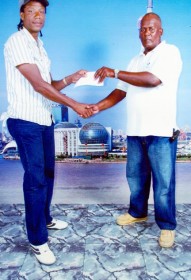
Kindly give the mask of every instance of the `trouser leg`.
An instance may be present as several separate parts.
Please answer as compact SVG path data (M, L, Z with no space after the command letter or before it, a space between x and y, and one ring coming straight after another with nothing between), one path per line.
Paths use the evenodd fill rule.
M43 133L43 144L45 152L44 157L45 166L44 167L44 172L47 184L47 195L45 209L46 224L48 224L51 222L52 218L50 214L50 207L52 199L53 194L54 180L55 160L55 151L54 132L54 125L53 125L49 127L46 127Z
M134 137L130 136L132 137L128 137L127 142L128 153L127 160L127 179L129 186L131 194L130 195L130 203L129 214L135 217L146 217L148 210L148 201L150 189L151 179L151 171L145 144L141 137Z
M175 168L176 156L177 140L170 142L168 137L154 137L149 147L149 152L148 152L152 170L153 180L154 201L155 209L155 218L156 222L160 229L174 230L176 227L176 218L175 195Z
M43 132L46 127L33 123L20 120L8 119L7 123L10 132L15 139L17 143L21 160L24 170L24 176L23 187L25 204L26 218L26 225L29 242L35 245L41 245L47 242L48 238L48 234L46 226L47 223L46 218L47 205L50 204L52 193L53 184L51 183L50 193L49 194L47 179L45 175L45 153L43 139ZM47 197L50 202L47 203Z

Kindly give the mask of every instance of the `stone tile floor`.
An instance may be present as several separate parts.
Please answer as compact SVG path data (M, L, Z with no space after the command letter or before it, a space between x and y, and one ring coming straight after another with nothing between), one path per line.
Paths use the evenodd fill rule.
M61 231L51 230L49 236L49 243L51 248L57 257L56 263L51 266L40 265L29 248L25 233L24 216L24 204L0 204L0 280L7 280L85 280L175 280L191 280L191 204L177 204L177 220L178 224L176 232L176 241L173 247L169 249L160 248L158 244L158 237L160 232L154 221L154 212L153 205L149 205L149 218L147 222L132 225L123 227L118 226L115 222L117 216L127 211L129 205L115 204L97 204L91 205L54 204L52 207L52 213L54 217L64 219L69 222L69 227Z

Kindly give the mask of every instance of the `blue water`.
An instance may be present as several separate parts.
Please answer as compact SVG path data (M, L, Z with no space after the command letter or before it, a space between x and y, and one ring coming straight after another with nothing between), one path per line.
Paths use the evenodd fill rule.
M55 184L59 186L59 185L63 185L63 180L65 185L66 186L78 186L82 185L90 188L92 185L100 187L100 183L104 188L104 185L108 185L112 181L112 185L117 184L117 186L119 181L126 184L125 171L126 167L126 163L98 163L88 164L66 163L56 163L55 172ZM8 188L8 186L17 185L22 183L23 169L20 160L5 160L0 157L0 185L5 184ZM177 184L183 183L186 184L190 184L191 178L191 163L177 163Z
M66 163L56 163L55 172L55 185L59 186L63 186L64 181L64 188L71 187L77 187L88 188L95 187L102 188L107 185L116 183L120 180L121 182L126 184L125 171L126 166L125 163L118 163L114 164L112 163L108 163L98 164L100 163L92 164L88 164ZM22 185L23 169L20 160L8 160L0 159L0 185L4 184L8 187L13 185Z
M57 195L63 193L64 197L71 195L71 198L77 196L77 192L80 196L83 192L91 196L91 193L97 194L101 196L101 192L104 191L104 195L108 193L109 196L114 195L118 195L119 199L124 200L123 194L128 192L128 186L125 175L126 171L126 163L94 163L90 164L68 163L56 163L55 172L55 190L58 190ZM22 192L23 170L20 160L5 160L0 157L0 188L1 196L6 198L9 193L11 198L14 190L18 193ZM191 163L176 163L177 198L179 202L191 203L191 190L190 186L191 176ZM76 201L80 201L76 199Z

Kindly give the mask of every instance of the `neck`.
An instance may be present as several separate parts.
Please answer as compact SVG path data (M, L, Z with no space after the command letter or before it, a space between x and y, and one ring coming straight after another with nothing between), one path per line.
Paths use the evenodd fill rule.
M33 38L37 41L38 41L39 32L31 32L29 31Z
M23 26L31 35L36 41L38 41L39 33L42 31L32 31L24 26Z

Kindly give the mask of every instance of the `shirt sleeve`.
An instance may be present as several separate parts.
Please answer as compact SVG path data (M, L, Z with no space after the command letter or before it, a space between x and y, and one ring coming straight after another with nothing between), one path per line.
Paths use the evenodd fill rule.
M154 75L160 79L162 83L166 83L170 80L174 81L173 80L178 78L181 72L182 68L182 62L180 54L178 48L172 45L168 45L168 47L167 48L163 48L160 52L156 53L156 57L155 58L150 65L147 70Z
M23 36L11 36L5 45L5 50L4 48L5 54L11 63L12 64L16 67L17 66L26 63L34 63L33 58L31 55L29 47L27 44L27 43Z

